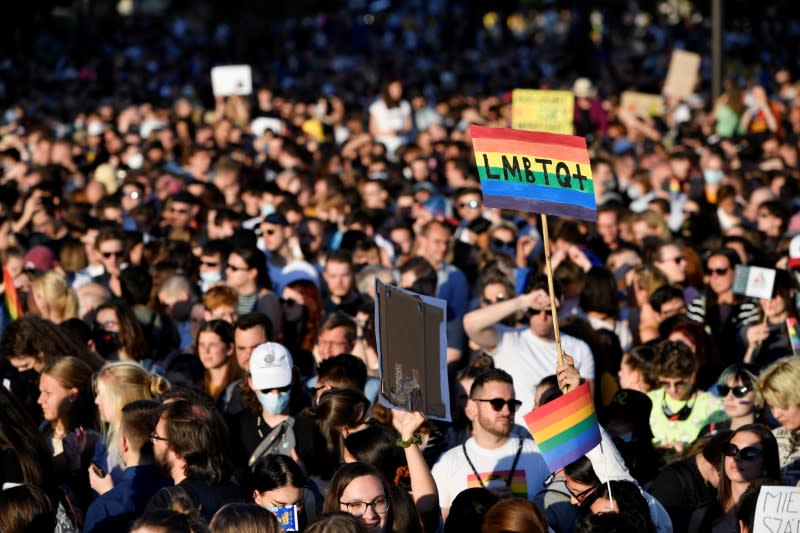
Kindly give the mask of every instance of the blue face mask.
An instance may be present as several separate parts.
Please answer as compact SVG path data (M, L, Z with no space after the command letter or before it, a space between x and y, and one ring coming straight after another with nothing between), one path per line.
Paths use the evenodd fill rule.
M721 182L724 177L724 174L722 170L715 170L709 169L704 171L704 178L707 184L717 184Z
M205 271L200 273L200 279L205 283L219 283L222 279L222 275L221 271Z
M271 393L265 394L259 391L256 391L260 403L268 412L275 415L284 413L288 409L290 400L290 392L288 391L275 394Z

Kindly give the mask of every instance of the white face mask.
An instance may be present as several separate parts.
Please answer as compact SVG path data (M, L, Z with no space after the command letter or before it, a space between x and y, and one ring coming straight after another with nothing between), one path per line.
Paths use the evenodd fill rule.
M144 162L144 157L142 153L136 153L131 155L128 159L128 167L132 169L137 170L141 168Z

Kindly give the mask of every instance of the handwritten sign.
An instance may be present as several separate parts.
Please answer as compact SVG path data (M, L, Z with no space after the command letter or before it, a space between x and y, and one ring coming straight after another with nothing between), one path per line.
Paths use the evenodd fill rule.
M687 99L692 96L698 79L701 59L698 54L681 50L674 50L671 59L667 76L663 90L664 94L682 99Z
M596 203L590 162L585 139L581 137L540 132L531 132L505 128L491 128L472 125L470 129L479 177L486 206L560 216L570 216L592 221L596 220Z
M753 530L754 533L792 533L800 531L800 488L779 486L761 486L758 498Z
M620 107L624 110L635 115L643 118L647 118L657 116L662 116L664 113L664 100L661 95L653 94L649 94L632 91L624 91L621 96L621 100Z
M515 89L512 93L512 128L531 131L540 131L573 135L574 95L569 91L556 91L525 89Z

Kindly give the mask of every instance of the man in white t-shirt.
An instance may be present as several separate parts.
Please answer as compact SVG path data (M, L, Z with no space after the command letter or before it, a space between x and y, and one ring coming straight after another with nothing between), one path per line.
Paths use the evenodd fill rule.
M456 496L467 488L484 487L502 498L511 496L532 499L543 487L543 483L549 474L549 470L536 444L531 439L511 436L514 425L514 414L521 403L515 399L513 379L506 371L493 369L477 377L471 387L465 411L473 426L472 436L461 446L454 447L442 455L431 470L438 489L440 504L445 519Z
M464 320L465 331L471 340L479 345L494 358L495 366L513 375L516 381L516 390L523 406L516 413L516 422L524 425L523 416L533 409L536 386L546 377L555 374L557 358L551 310L546 276L541 275L534 278L529 285L529 292L520 296L477 309L465 315ZM574 366L583 378L589 381L592 388L595 375L594 357L588 345L580 339L561 333L562 351L572 357ZM511 314L525 312L529 322L529 327L516 329L503 326L500 322ZM560 288L556 281L555 289L557 304L561 297Z

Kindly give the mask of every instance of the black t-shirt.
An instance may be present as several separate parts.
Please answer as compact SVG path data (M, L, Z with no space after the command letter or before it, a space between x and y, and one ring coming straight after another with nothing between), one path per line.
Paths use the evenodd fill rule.
M205 480L187 478L177 485L160 489L149 501L145 513L156 510L169 509L174 500L188 499L196 509L198 509L205 520L209 521L219 509L227 503L247 502L246 493L241 486L228 482L215 484Z
M692 514L695 509L714 500L715 494L713 488L705 482L698 469L694 457L681 461L677 461L665 466L648 488L648 492L662 504L672 520L674 531L687 531Z

